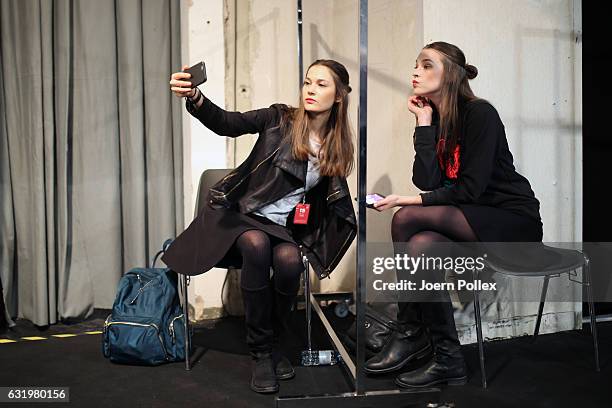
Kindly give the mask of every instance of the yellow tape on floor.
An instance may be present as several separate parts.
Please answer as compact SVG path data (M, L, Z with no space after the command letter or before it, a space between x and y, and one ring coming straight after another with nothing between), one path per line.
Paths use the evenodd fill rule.
M0 344L16 343L23 340L28 341L33 341L44 340L48 339L47 337L33 336L29 336L25 337L21 337L20 339L16 339L0 338ZM103 334L103 331L88 331L86 332L73 334L69 333L61 334L54 334L50 337L61 338L66 338L75 337L81 335L96 335Z

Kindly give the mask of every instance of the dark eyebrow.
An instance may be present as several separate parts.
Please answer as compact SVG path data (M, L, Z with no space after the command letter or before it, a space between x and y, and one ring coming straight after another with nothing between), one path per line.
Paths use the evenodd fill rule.
M421 61L423 62L429 62L434 63L433 60L429 59L430 58L426 58ZM418 63L418 59L417 58L416 63Z
M330 82L326 79L319 78L321 79L316 79L316 81L320 82L324 81L325 82ZM308 77L306 77L305 80L312 81L312 79Z

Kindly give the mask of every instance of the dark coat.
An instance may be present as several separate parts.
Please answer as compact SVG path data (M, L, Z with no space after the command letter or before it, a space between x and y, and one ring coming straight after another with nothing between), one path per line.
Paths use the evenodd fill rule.
M242 113L225 111L206 98L198 109L188 103L187 107L191 114L197 118L208 128L220 135L234 137L249 133L259 133L258 139L250 154L244 162L211 188L208 197L208 205L214 209L232 210L243 214L247 214L279 199L305 185L307 170L307 161L297 161L292 156L290 139L281 131L280 123L283 112L288 108L284 105L276 104L270 107ZM346 177L322 177L320 182L306 194L306 200L311 206L308 224L295 229L293 237L302 248L318 276L322 278L327 277L337 265L349 247L356 234L356 219Z
M528 180L516 171L506 137L504 126L495 108L484 100L475 100L469 102L461 101L459 106L460 128L459 141L458 170L456 179L449 179L436 154L436 147L439 137L436 120L429 126L419 126L415 128L414 141L416 154L413 166L413 183L419 188L428 192L421 193L423 206L442 205L454 205L460 207L481 241L537 241L542 239L542 225L539 211L540 204L534 193Z

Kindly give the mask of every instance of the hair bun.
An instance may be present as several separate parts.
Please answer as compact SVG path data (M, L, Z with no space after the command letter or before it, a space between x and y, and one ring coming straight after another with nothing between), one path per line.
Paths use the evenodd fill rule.
M469 80L476 78L478 74L478 70L475 66L468 64L465 65L466 74Z
M348 94L349 92L350 94L352 90L351 86L347 85Z

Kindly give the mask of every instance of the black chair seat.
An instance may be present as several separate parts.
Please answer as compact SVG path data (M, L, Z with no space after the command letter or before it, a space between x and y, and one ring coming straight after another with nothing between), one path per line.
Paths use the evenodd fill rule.
M591 334L593 339L595 367L596 371L600 371L599 354L590 273L590 262L587 255L577 250L551 247L540 243L510 243L502 246L488 245L483 246L487 249L485 263L489 271L508 275L526 277L543 277L544 279L533 338L537 338L542 318L549 281L551 277L571 272L581 268L583 273L582 282L575 280L573 282L582 283L586 288L589 309ZM487 389L487 383L484 352L484 340L482 332L482 323L480 311L480 300L478 290L474 290L474 308L476 324L477 339L479 351L482 386ZM473 273L475 280L480 271L475 269Z
M489 256L485 262L486 266L492 271L507 275L540 277L561 274L582 267L585 263L585 255L578 250L558 248L542 245L535 246L531 243L519 249L512 249L513 254L504 254L503 260L501 257Z

